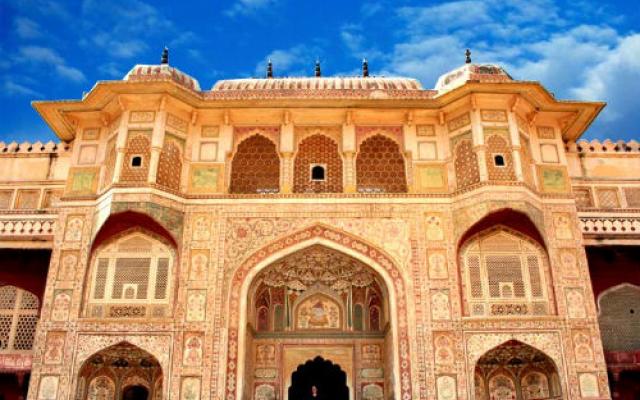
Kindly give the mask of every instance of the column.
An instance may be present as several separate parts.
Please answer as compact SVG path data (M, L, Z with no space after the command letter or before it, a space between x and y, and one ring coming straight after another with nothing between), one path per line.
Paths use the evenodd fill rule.
M294 126L291 121L289 113L285 112L283 123L280 130L280 144L281 166L281 193L291 193L293 188L293 165L292 160L294 152L295 141Z
M113 176L113 181L106 184L109 184L115 182L119 182L123 165L126 145L128 133L128 129L127 129L130 112L128 110L123 112L120 118L117 136L116 141L116 159L114 171Z
M156 182L159 159L163 144L165 131L166 117L167 112L163 108L156 113L156 118L154 122L152 133L148 177L148 183L152 184Z
M488 181L488 172L486 164L486 147L484 143L484 135L482 127L480 115L478 110L476 109L470 111L471 119L472 139L478 162L480 181Z
M344 162L344 193L355 193L357 190L357 184L355 163L356 145L355 127L351 121L348 121L342 125L342 146Z
M408 193L414 193L414 185L413 162L414 157L417 153L416 125L409 121L403 125L404 156L406 165L405 166L407 185Z
M508 110L507 114L509 130L511 145L512 145L512 153L513 165L516 178L517 181L521 182L524 180L523 175L523 168L522 161L520 155L520 150L521 146L519 132L516 118L513 112L509 111ZM530 167L529 165L524 167Z

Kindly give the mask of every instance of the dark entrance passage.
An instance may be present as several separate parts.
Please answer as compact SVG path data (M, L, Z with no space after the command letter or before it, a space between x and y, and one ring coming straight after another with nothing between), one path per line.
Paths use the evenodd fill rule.
M143 386L136 385L134 386L130 386L126 388L123 392L122 400L148 400L149 391Z
M334 365L330 360L325 360L321 357L317 357L313 360L309 360L305 364L298 366L297 370L292 374L292 384L288 391L289 400L349 400L349 390L347 386L346 373L342 371L339 365ZM312 389L315 385L316 390Z

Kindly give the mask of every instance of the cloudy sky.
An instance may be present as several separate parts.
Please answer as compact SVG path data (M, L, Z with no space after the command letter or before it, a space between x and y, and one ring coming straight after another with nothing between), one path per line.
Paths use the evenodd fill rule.
M585 138L640 139L640 8L635 0L506 0L418 1L250 0L210 1L110 0L59 1L41 0L0 0L0 141L47 140L56 138L31 107L30 101L40 99L78 99L99 80L121 79L133 65L159 62L162 46L169 46L171 63L198 79L202 87L209 89L217 79L257 76L263 76L266 59L272 58L276 75L312 75L315 58L322 60L323 75L358 74L362 57L368 57L371 73L381 75L400 75L418 78L425 88L432 88L439 75L462 64L466 47L472 48L474 62L500 63L517 79L540 81L560 99L605 100L609 105L587 133Z

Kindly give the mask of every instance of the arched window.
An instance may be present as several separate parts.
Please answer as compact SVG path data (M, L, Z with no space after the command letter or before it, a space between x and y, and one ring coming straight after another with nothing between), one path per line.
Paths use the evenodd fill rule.
M98 249L93 258L91 280L88 299L90 317L160 317L165 316L170 300L172 288L172 271L175 260L175 253L167 244L138 231L134 231L125 234Z
M39 304L38 298L33 294L29 292L18 288L14 286L6 285L8 286L0 286L0 352L30 351L32 349L36 327L39 318L38 314Z
M454 152L454 164L456 180L458 189L461 189L479 182L480 180L478 163L476 154L473 149L472 141L469 135L464 135L458 138L453 144Z
M128 134L127 144L125 148L125 155L120 177L120 182L131 183L142 183L147 181L148 176L151 141L151 131L130 131Z
M246 139L239 144L231 164L231 172L230 193L248 194L255 193L277 193L279 190L280 168L280 161L275 144L270 140L264 136L257 134Z
M403 193L407 192L407 187L404 158L397 143L387 137L380 134L377 134L368 138L361 143L359 147L356 159L356 171L357 191L365 193Z
M343 174L342 159L340 155L338 145L334 140L327 136L320 134L315 134L304 139L299 143L294 162L294 192L299 193L335 193L342 192L343 184Z
M182 151L184 144L184 140L167 133L165 136L163 147L159 159L156 182L160 186L167 189L175 191L179 191L180 187L181 174L182 170Z
M515 174L513 166L511 148L507 139L501 135L497 134L493 134L486 139L487 149L487 155L486 162L489 178L490 180L499 181L511 181L515 180Z
M541 246L525 237L504 228L499 228L484 232L470 239L462 248L461 257L466 315L479 316L545 315L550 313L548 280L546 276L548 267L547 257Z

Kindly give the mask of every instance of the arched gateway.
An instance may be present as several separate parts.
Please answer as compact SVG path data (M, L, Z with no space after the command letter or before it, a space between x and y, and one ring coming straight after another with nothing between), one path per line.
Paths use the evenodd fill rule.
M280 240L255 253L236 271L230 293L230 322L227 379L227 398L276 399L292 400L301 398L315 386L319 398L325 398L328 385L346 385L345 398L375 399L384 397L411 398L409 346L407 337L405 292L401 275L389 257L379 250L345 233L322 226L315 226ZM340 382L340 373L314 377L323 368L312 368L317 359L328 360L344 375L346 382Z

